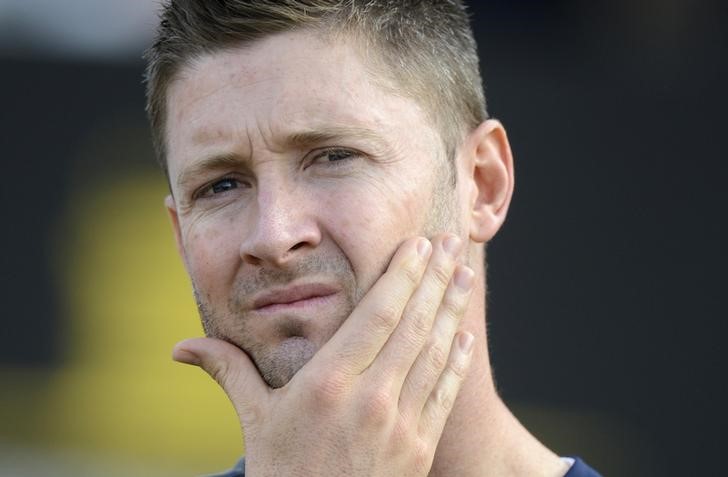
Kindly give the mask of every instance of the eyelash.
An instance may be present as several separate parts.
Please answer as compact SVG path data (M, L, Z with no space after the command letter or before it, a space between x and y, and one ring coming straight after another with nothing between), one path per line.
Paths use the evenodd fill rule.
M334 167L342 166L346 162L359 156L359 153L355 151L350 149L340 148L329 148L317 151L307 166L313 165L319 158L324 158L328 155L344 155L344 157L333 161L325 161L325 163Z

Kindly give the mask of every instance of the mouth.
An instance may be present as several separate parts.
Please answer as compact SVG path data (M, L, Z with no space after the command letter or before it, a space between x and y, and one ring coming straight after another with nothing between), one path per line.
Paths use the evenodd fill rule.
M254 311L264 313L269 313L314 307L328 302L330 298L338 292L338 289L332 286L323 284L306 284L268 291L255 298L253 302L253 307Z

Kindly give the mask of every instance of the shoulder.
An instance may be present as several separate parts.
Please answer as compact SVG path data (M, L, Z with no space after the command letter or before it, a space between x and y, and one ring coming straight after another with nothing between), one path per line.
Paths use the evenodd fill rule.
M574 462L570 469L564 477L603 477L599 473L590 467L579 458L577 457L571 457L574 461Z

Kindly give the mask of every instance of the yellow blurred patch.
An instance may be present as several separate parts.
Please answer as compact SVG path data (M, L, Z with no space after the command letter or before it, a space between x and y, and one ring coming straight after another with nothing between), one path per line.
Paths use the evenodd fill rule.
M96 191L86 189L71 199L68 214L62 218L60 240L55 241L59 288L65 300L65 315L68 319L65 362L57 371L20 374L17 370L0 370L4 383L9 377L16 385L0 394L3 422L12 422L12 428L0 430L0 439L23 437L34 444L55 448L81 449L93 453L128 456L194 473L209 472L231 466L243 451L240 431L234 411L219 387L199 369L172 362L170 357L173 344L184 338L202 334L188 279L176 251L170 225L163 206L166 184L157 175L131 173L111 185L106 180Z

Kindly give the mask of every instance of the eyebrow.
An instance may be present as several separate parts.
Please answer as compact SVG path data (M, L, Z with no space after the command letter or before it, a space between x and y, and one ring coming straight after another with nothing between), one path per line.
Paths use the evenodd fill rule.
M303 148L349 138L363 139L372 143L375 148L375 154L388 149L388 144L381 135L370 129L359 127L340 127L326 127L295 132L287 136L283 142L287 148ZM222 153L203 158L183 170L177 180L177 184L183 189L199 175L210 171L237 168L248 162L246 157L236 153Z
M347 127L328 127L297 132L292 134L287 137L285 143L295 147L304 147L340 139L353 137L367 140L372 142L376 145L382 147L386 146L386 141L378 134L372 130L367 128L345 126Z

